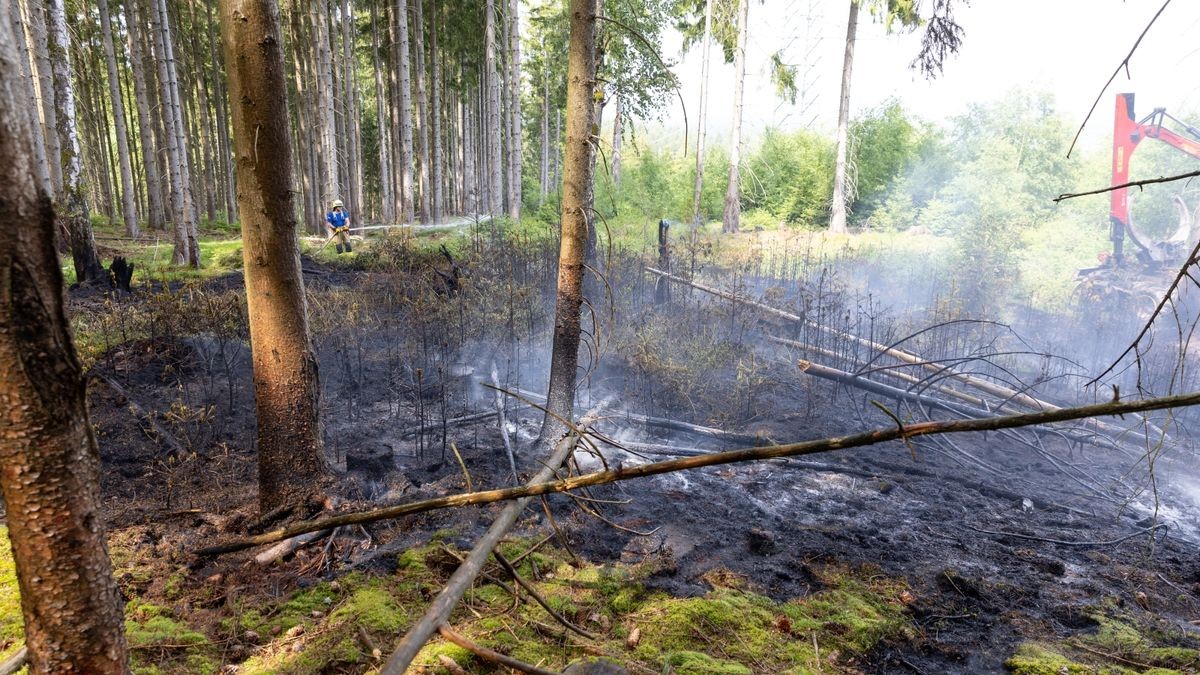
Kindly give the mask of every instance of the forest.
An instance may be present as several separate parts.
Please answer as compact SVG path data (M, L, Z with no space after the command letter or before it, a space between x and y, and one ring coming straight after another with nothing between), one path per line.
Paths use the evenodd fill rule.
M1023 61L987 51L999 19L970 0L0 0L0 674L568 673L569 674L1200 673L1200 477L1194 437L1200 382L1190 345L1200 319L1200 105L1134 78L1131 69L1184 72L1194 50L1177 28L1200 20L1195 8L1172 2L1067 4L1121 37L1098 52L1087 30L1027 34L1023 47L1054 71L1071 51L1104 54L1091 97L1078 101L1016 65ZM932 116L918 98L980 78L996 81ZM969 69L1012 58L1005 77Z

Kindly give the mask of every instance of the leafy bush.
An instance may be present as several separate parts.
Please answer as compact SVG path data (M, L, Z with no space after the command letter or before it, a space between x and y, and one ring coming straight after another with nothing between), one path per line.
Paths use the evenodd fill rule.
M834 146L830 140L807 131L788 133L767 129L761 147L746 161L743 206L748 209L761 208L785 222L812 227L824 226L828 220L828 205L832 197Z

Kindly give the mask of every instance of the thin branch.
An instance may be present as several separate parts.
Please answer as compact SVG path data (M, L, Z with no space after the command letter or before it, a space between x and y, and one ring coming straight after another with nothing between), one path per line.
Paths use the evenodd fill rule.
M976 532L993 535L1011 537L1068 546L1088 547L1099 546L1111 546L1144 534L1152 532L1160 528L1166 527L1166 523L1159 523L1120 538L1106 541L1073 541L1039 537L1010 532L988 530L967 525L965 527Z
M547 670L534 665L525 663L490 649L481 646L452 630L449 625L444 623L439 628L440 635L448 641L473 653L481 659L502 665L515 670L533 675L560 675L555 671Z
M1129 52L1115 70L1101 90L1076 134L1066 155L1069 158L1081 133L1107 90L1122 69L1128 70L1130 60L1148 31L1172 0L1166 0L1162 6L1142 31Z
M1200 169L1182 174L1128 182L1114 186L1078 193L1065 193L1060 195L1052 200L1054 202L1060 202L1064 200L1079 197L1106 193L1125 188L1172 182L1200 176Z
M1071 408L1063 408L1006 416L912 423L899 428L885 427L849 435L773 446L741 449L593 473L551 482L537 482L524 486L447 496L367 511L349 513L325 519L301 522L263 534L236 539L195 551L198 556L223 554L285 539L295 535L342 525L367 523L445 508L484 504L567 491L589 486L711 466L821 453L836 450L874 445L888 441L918 436L1018 428L1073 420L1200 405L1200 391L1141 400L1114 401Z

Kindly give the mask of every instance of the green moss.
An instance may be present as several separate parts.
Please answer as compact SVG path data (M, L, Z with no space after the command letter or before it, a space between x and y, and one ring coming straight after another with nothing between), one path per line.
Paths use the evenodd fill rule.
M1038 643L1025 643L1020 645L1016 653L1004 663L1016 675L1086 675L1095 672L1092 668L1075 662L1046 646Z
M376 581L372 581L369 587L358 589L347 599L345 603L331 614L330 621L346 621L357 626L361 625L367 630L385 633L395 633L409 621L408 615L397 603L393 596Z
M24 642L24 628L16 570L6 526L0 526L0 641L11 645L6 649L0 651L0 660L16 652Z
M719 660L702 653L690 651L680 651L668 654L665 658L665 662L671 666L677 675L752 675L752 670L736 662Z

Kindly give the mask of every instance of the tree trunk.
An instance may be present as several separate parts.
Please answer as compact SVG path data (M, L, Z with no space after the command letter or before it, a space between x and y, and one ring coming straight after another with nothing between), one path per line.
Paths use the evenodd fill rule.
M330 15L328 0L320 0L319 6L312 15L316 45L316 88L319 142L321 149L321 178L322 182L321 211L329 210L330 203L335 199L340 198L340 187L338 179L338 165L336 153L336 128L333 71L330 36L328 23Z
M384 223L391 224L395 222L395 205L392 191L393 183L393 169L391 161L391 126L386 123L387 105L387 93L384 86L383 73L379 49L378 13L376 4L371 3L372 61L376 100L376 112L379 130L379 163L381 216Z
M430 197L430 214L432 222L439 223L442 219L444 187L443 144L441 118L442 120L442 88L440 62L438 47L439 15L439 3L432 3L429 22L430 44L431 78L430 83L431 102L427 119L430 123L432 138Z
M76 673L121 674L129 672L120 592L113 579L100 508L100 459L85 403L86 384L72 341L63 305L63 285L55 243L55 215L48 195L35 174L32 137L39 131L30 123L28 86L17 64L16 36L6 15L0 23L0 153L6 159L0 166L0 200L8 217L9 241L0 248L0 378L0 400L5 404L0 426L0 484L16 569L31 672L37 674Z
M839 104L834 181L830 223L830 232L843 233L847 231L847 208L850 197L848 187L847 162L850 87L859 5L859 0L851 0L849 12Z
M472 216L478 213L476 173L476 135L474 121L474 106L469 90L461 91L460 110L462 129L462 161L463 165L462 182L462 210L468 216ZM460 80L465 82L463 67L460 62Z
M748 12L749 0L739 0L737 24L738 35L735 56L735 74L734 107L731 136L729 180L724 201L723 232L728 233L738 232L740 225L740 179L741 131L744 91L745 69L745 57L748 29Z
M702 195L706 124L710 54L712 9L712 0L706 0L705 25L702 52L701 98L698 114L697 134L696 167L693 198L693 229L698 229L703 223L704 218L702 212L701 201Z
M508 162L508 216L514 220L519 220L522 206L522 133L520 51L518 0L507 0L508 30L509 43L508 54L508 84L507 91L509 103L508 127L509 131Z
M160 230L164 227L165 221L160 163L154 131L151 125L151 106L149 97L141 33L143 28L135 0L127 0L124 7L127 30L130 65L132 71L137 112L138 131L142 155L142 162L146 180L146 195L148 224L151 229Z
M621 99L619 95L614 95L614 111L613 132L611 150L611 176L614 191L618 191L620 186L621 151L622 137L622 126L623 120L621 106Z
M193 251L196 245L190 224L192 208L188 196L190 192L190 179L181 121L181 113L178 108L178 82L174 75L170 27L165 5L159 0L150 0L160 97L160 114L163 121L167 158L170 168L170 187L174 240L173 263L179 265L190 265L194 259L198 264L199 251Z
M113 109L114 130L117 142L117 151L121 177L122 211L127 236L136 238L139 234L138 221L128 139L112 34L111 23L107 0L98 0L99 16L108 74L109 86Z
M567 136L561 216L561 236L551 369L547 397L547 408L552 414L545 415L540 437L542 444L554 442L567 429L559 419L572 419L581 330L580 313L583 296L584 263L589 213L592 207L593 158L593 92L595 85L595 20L593 0L570 0L570 39L568 55Z
M496 54L497 45L495 0L487 0L485 8L485 52L484 73L487 101L487 111L485 131L487 146L487 160L483 174L488 186L488 214L497 215L503 212L503 194L501 185L503 176L501 140L502 136L500 110L500 100Z
M33 62L36 72L35 80L39 97L42 125L40 132L43 136L48 163L51 185L50 196L57 200L63 188L63 171L61 142L57 130L58 103L56 97L53 70L49 54L49 42L47 30L48 18L48 11L44 0L28 0L26 9L29 24L29 38L34 57Z
M218 169L222 177L223 199L226 223L237 222L236 201L232 163L230 157L230 141L228 127L229 118L225 108L226 94L223 76L225 72L217 46L217 37L213 34L218 27L214 24L211 2L204 2L209 33L208 47L210 60L213 70L213 96L215 100L216 127L217 133L216 139L217 147Z
M400 126L400 160L402 175L402 222L413 223L415 206L414 175L414 149L412 107L412 87L408 7L408 0L396 0L399 47L398 69L400 81L399 101Z
M541 75L542 83L542 115L540 133L540 142L541 148L539 181L540 185L539 206L545 202L549 193L550 168L549 125L549 75L544 65ZM545 56L545 46L543 41L542 51Z
M425 25L423 15L423 0L413 0L414 10L412 28L414 35L413 43L415 58L416 124L419 137L419 168L420 178L419 201L419 219L422 224L430 221L430 142L429 117L426 75L425 40Z
M348 199L351 214L357 218L361 218L363 197L362 184L361 132L359 124L360 118L355 74L356 58L355 52L356 26L351 1L345 0L342 8L344 85L344 109L346 113L344 121L347 144L347 153L346 172L349 192Z
M57 129L61 151L63 188L60 194L59 220L61 230L66 233L66 240L72 256L77 280L80 284L102 282L108 277L100 262L88 213L76 121L75 102L70 73L70 40L66 22L64 0L49 0L50 37L49 50L54 76L55 98L58 106Z
M9 5L12 32L18 51L18 59L21 77L19 81L25 85L20 92L28 102L37 100L36 82L33 75L29 45L29 39L24 30L24 22L18 1ZM38 189L49 194L51 187L49 159L46 153L45 139L40 128L40 107L28 107L32 146L32 158L36 168L38 179Z
M258 432L259 502L264 513L285 505L294 506L314 496L326 471L319 421L320 391L316 358L309 338L303 280L300 265L293 195L291 144L278 9L275 0L219 0L219 12L229 83L229 95L233 122L247 302L249 311Z

